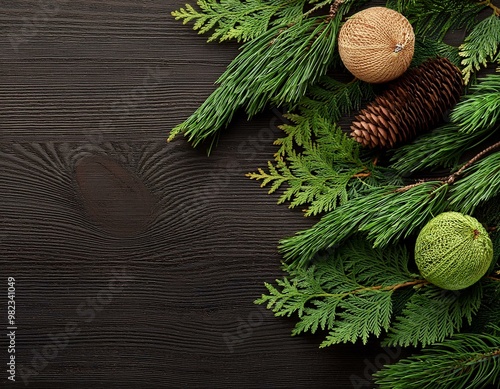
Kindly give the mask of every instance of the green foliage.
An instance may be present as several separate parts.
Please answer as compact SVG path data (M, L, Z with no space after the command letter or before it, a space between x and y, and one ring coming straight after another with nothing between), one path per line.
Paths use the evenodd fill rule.
M468 30L475 26L476 23L475 18L485 6L475 1L451 0L442 0L438 1L432 0L409 1L399 0L392 0L391 3L396 3L397 7L408 19L412 25L416 36L421 37L443 39L447 32L451 30L462 29Z
M496 275L497 281L492 278L485 278L482 282L484 293L480 310L478 311L471 324L464 327L463 332L479 333L486 332L491 332L491 325L498 325L500 322L500 307L498 303L500 300L500 273L491 272L489 277L495 277ZM493 241L497 240L495 246L498 249L499 240L498 235L492 237ZM500 263L497 262L495 272L500 271ZM498 262L498 251L497 253L497 260Z
M486 278L476 285L461 291L446 291L432 285L411 272L408 267L410 256L404 244L395 244L384 249L374 249L362 236L358 235L348 241L341 247L316 257L309 267L296 267L284 265L287 276L276 281L276 285L266 284L268 294L264 294L256 303L265 304L278 316L298 315L298 321L293 331L293 336L308 331L314 333L321 330L329 332L320 346L324 347L340 343L361 341L365 344L371 336L381 337L386 335L385 344L392 346L426 345L441 341L457 332L466 324L470 325L480 306L483 296L483 286L490 282ZM403 308L396 316L393 309L399 294L404 294Z
M497 325L493 327L495 334L485 334L466 333L456 334L453 338L423 350L420 354L404 359L383 369L375 374L375 382L383 389L416 389L429 388L452 389L472 389L483 388L489 385L500 385L500 329Z
M416 140L409 144L404 145L393 151L393 155L391 159L392 163L391 167L405 176L411 173L426 169L433 169L441 167L451 168L457 165L463 152L484 139L486 131L479 131L472 135L465 134L459 131L458 127L454 123L449 123L437 128L431 132L420 136Z
M450 60L455 66L460 67L461 59L458 48L445 43L442 40L433 38L416 36L415 42L414 57L413 55L411 66L418 66L430 58L444 57Z
M365 344L371 334L378 336L384 331L388 330L392 313L392 303L391 296L397 286L408 282L421 283L407 269L408 255L404 247L397 247L383 252L371 249L362 239L355 239L338 252L317 260L314 265L306 269L285 267L290 276L276 281L277 287L267 283L268 294L261 297L255 303L264 304L274 311L276 316L290 316L297 313L299 320L292 334L298 334L305 331L330 330L329 334L322 346L345 342L355 342L359 337Z
M478 205L500 194L500 151L485 157L465 170L465 177L458 181L451 190L450 197L450 206L455 209L459 210L463 213L472 213Z
M345 16L365 0L199 0L197 9L189 5L172 14L181 21L194 22L195 31L209 34L209 41L235 40L244 43L240 53L218 80L218 87L190 118L173 129L169 139L182 132L194 146L215 137L219 130L227 126L239 108L251 118L270 104L292 110L282 128L284 135L275 142L278 147L274 162L248 176L269 188L269 193L281 191L278 202L307 208L306 215L324 214L316 225L281 242L286 276L274 285L266 284L267 293L256 302L267 305L278 316L295 316L299 319L293 333L326 331L324 346L379 337L388 345L432 345L420 356L410 358L385 369L377 376L381 386L390 388L435 387L438 381L443 388L479 387L487 383L498 383L500 351L497 325L500 319L499 209L494 207L500 195L500 144L470 159L470 155L497 135L500 127L499 75L486 77L451 111L450 122L404 146L387 155L364 150L340 130L338 122L373 98L375 87L357 80L345 83L324 75L333 67L343 70L336 47L336 38ZM463 69L465 82L476 81L475 73L488 63L500 63L500 22L497 14L477 23L476 18L485 7L496 8L488 2L453 0L388 0L387 5L403 13L412 22L416 36L414 67L430 57L444 56ZM411 272L412 238L429 219L446 210L475 213L490 229L497 262L479 283L459 292L445 292ZM448 45L443 40L446 34L454 29L463 29L467 37L459 48ZM429 179L426 174L445 167L444 177ZM464 329L471 332L445 340ZM332 14L328 15L327 6L334 5ZM425 175L413 180L408 174Z
M445 199L449 186L433 180L401 191L401 187L375 187L367 189L358 196L323 216L319 222L309 229L302 231L291 237L283 239L280 247L285 259L292 264L299 267L305 266L319 251L329 249L338 245L351 235L357 232L367 232L367 237L372 243L374 247L385 247L409 235L420 228L435 215L444 211L446 207Z
M460 131L467 134L471 134L477 131L484 132L489 131L499 123L500 115L500 74L489 74L480 80L480 84L470 87L470 93L456 105L450 116L452 122L456 123ZM498 26L500 37L500 22Z
M408 346L420 343L422 347L441 341L457 332L463 325L465 319L470 326L474 315L478 312L481 303L482 295L482 284L478 283L467 289L460 291L447 291L435 286L429 286L422 288L412 296L402 313L396 320L384 342L388 346Z
M286 136L278 139L274 142L281 147L276 154L281 155L292 154L297 146L311 147L312 139L320 135L316 132L316 128L322 128L315 122L318 120L325 120L333 124L337 122L344 115L349 115L352 111L360 109L362 103L369 100L374 97L373 89L372 85L356 79L348 83L344 83L327 76L322 76L317 83L309 88L306 95L300 101L297 107L297 114L289 114L285 116L293 123L282 125L281 129L285 132Z
M472 73L487 65L487 61L494 61L499 52L500 42L500 19L497 15L493 14L476 25L472 31L466 38L460 49L460 56L464 57L462 61L464 78L465 83L469 82Z
M425 169L441 167L451 168L457 165L462 154L478 145L496 132L500 127L500 75L492 74L480 79L476 86L471 87L470 93L463 97L461 101L454 107L450 115L451 122L417 138L414 142L403 146L395 150L391 159L393 163L391 167L404 175Z
M244 45L241 52L218 80L219 86L195 112L183 123L174 128L171 133L169 139L182 132L186 135L189 141L196 145L218 132L218 130L228 125L235 111L243 107L250 118L261 110L272 100L284 103L296 103L303 95L307 87L326 71L336 42L329 37L337 31L338 23L333 22L325 23L324 18L319 17L305 20L289 27L277 26Z
M227 126L238 109L243 108L249 119L269 105L293 107L299 102L308 87L317 84L322 76L333 66L341 66L336 45L336 38L345 16L367 0L197 0L197 6L188 5L171 13L175 18L185 23L194 22L193 28L199 32L209 34L209 41L223 41L231 39L245 43L240 53L216 83L220 85L189 118L171 131L169 140L183 132L194 146L210 139L213 145L219 130ZM500 54L498 50L499 18L494 15L478 24L475 16L489 4L482 2L455 0L445 0L441 1L389 0L387 4L403 13L413 24L416 35L416 46L413 66L428 58L438 55L445 56L457 65L461 63L465 66L464 73L466 79L487 61L498 61ZM370 88L355 80L352 84L329 85L338 92L329 94L328 98L336 98L332 105L332 118L346 114L359 107L360 101L370 93ZM293 126L293 130L278 141L281 154L291 149L293 141L304 142L308 135L300 130L307 130L307 120L303 126ZM461 48L459 57L458 49L443 42L443 38L447 32L460 28L471 31ZM327 107L329 100L315 106ZM327 12L327 5L332 5L334 12ZM321 99L313 98L313 102L320 103Z
M202 35L211 32L208 41L217 41L235 40L239 42L245 42L255 38L266 32L271 25L287 25L299 21L302 17L306 0L247 0L243 1L237 0L197 0L198 9L189 4L172 13L176 20L182 20L184 24L194 21L193 29Z
M288 116L295 121L297 127L303 126L305 121L314 125L314 131L317 138L316 143L308 142L304 144L304 151L300 153L292 151L284 158L278 155L275 164L268 162L268 173L261 168L255 173L247 174L250 178L263 181L261 186L270 185L269 193L273 193L286 183L287 187L279 198L278 203L290 202L291 208L303 205L309 205L305 216L315 215L333 210L340 204L346 203L349 198L364 190L365 185L375 185L377 181L377 175L382 176L381 170L372 164L372 159L360 157L360 145L342 132L340 128L319 116L306 118L298 116Z
M393 9L401 13L406 13L409 8L414 7L417 0L387 0L386 5L386 7Z
M319 251L331 248L341 243L351 235L357 232L366 232L368 240L372 242L374 247L385 247L409 236L420 229L434 216L447 210L452 210L463 213L472 213L477 205L500 194L500 151L488 156L464 170L465 177L453 183L457 176L453 175L443 181L429 181L398 188L380 187L371 188L323 216L319 222L309 229L281 241L281 249L286 260L296 266L305 266Z
M308 17L290 25L282 24L273 27L243 45L240 53L231 63L218 81L219 86L187 120L174 128L170 133L169 140L173 139L177 134L183 133L194 146L213 136L222 128L228 125L233 115L239 108L243 108L249 117L253 117L270 103L277 105L294 105L303 97L307 88L325 74L333 59L336 46L336 37L341 24L342 17L349 11L354 4L364 2L351 0L342 2L338 7L335 17L327 16Z

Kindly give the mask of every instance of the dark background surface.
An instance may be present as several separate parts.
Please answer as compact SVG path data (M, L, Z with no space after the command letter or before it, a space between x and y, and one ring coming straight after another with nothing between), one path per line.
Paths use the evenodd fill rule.
M264 291L263 281L271 282L281 275L277 241L313 224L314 220L275 204L276 199L243 175L265 165L275 150L272 141L279 136L280 111L269 111L248 122L241 114L223 135L215 152L208 158L203 150L194 150L181 138L167 145L168 130L185 119L213 91L215 81L238 51L236 43L206 44L205 39L172 18L170 12L183 6L186 0L34 1L2 1L0 16L0 240L1 256L0 279L0 366L7 364L7 276L16 278L16 339L17 383L10 383L5 367L0 370L0 387L63 388L312 388L362 388L375 366L395 360L398 350L383 351L376 346L344 345L319 350L320 336L290 336L294 321L276 317L252 302Z

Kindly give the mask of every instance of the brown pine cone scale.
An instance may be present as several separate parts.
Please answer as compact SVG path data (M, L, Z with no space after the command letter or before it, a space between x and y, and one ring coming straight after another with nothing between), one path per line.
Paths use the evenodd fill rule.
M441 121L444 114L458 102L463 92L463 82L460 70L445 58L438 58L427 61L415 68L410 69L402 76L390 84L387 89L357 115L351 125L351 136L357 141L366 147L370 148L391 149L402 143L411 141L419 134L431 129Z

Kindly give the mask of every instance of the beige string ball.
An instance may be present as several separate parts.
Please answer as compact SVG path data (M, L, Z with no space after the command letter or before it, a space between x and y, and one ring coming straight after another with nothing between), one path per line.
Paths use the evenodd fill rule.
M411 24L403 15L396 11L383 7L371 7L355 14L346 21L339 32L338 41L338 47L341 59L346 67L354 76L363 81L371 83L383 83L399 77L407 70L410 65L414 51L415 36Z

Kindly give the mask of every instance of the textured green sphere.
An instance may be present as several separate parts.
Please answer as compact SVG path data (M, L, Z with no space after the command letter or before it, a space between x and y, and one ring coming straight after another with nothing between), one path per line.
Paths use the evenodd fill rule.
M415 249L415 258L416 264L422 276L428 281L444 289L457 290L466 288L474 284L485 275L491 264L493 257L493 248L491 240L483 226L475 218L455 212L445 212L430 220L424 227L417 238Z

